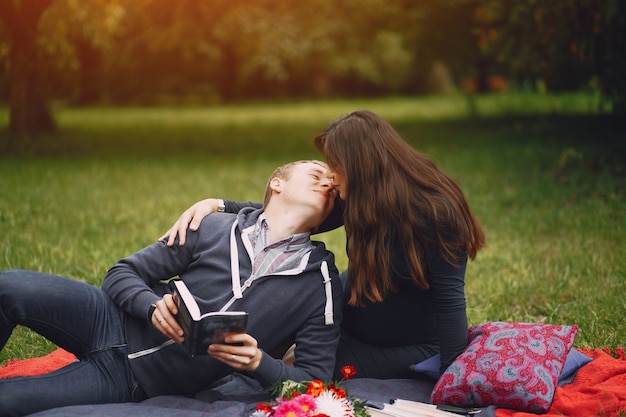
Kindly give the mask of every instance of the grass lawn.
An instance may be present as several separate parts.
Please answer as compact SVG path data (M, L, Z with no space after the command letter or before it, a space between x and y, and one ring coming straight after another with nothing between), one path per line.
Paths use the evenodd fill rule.
M99 285L108 268L121 258L157 240L183 210L197 200L211 196L260 202L267 177L277 165L300 158L320 158L310 139L331 120L352 109L370 108L389 120L415 148L427 154L459 181L486 233L488 245L468 267L466 289L470 324L499 320L579 324L575 346L626 346L626 151L624 123L612 117L594 112L595 98L582 95L548 96L507 94L475 97L457 96L235 105L218 107L114 108L56 109L59 132L45 139L27 154L13 155L0 145L0 270L20 268L49 272ZM10 358L41 355L55 348L31 332L18 327L0 355L0 363ZM317 236L335 252L340 271L347 266L343 229ZM6 143L7 109L0 109L0 143Z

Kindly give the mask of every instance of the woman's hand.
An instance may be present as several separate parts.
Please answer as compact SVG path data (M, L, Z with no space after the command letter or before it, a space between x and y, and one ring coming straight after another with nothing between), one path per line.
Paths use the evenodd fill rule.
M156 303L156 308L151 317L151 321L155 328L165 335L167 337L178 343L182 343L184 339L183 331L176 319L175 316L178 312L177 306L173 299L171 294L165 294L163 298Z
M167 239L167 246L173 246L177 235L179 236L179 245L184 246L186 239L187 227L191 231L196 231L204 217L217 211L218 205L218 200L211 198L199 201L183 212L179 218L169 230L169 231L159 238L159 242Z
M235 334L227 337L225 340L227 344L211 344L208 349L208 354L226 364L238 370L249 371L253 371L257 369L262 359L262 352L258 347L257 340L248 334Z

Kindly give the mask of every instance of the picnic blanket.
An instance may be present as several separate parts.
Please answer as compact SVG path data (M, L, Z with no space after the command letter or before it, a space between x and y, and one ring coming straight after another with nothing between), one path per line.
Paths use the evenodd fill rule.
M626 413L626 356L623 349L618 349L611 353L607 348L580 349L594 359L579 370L572 382L557 388L552 405L544 417L581 416L617 417ZM109 415L126 416L220 417L247 417L256 404L256 399L251 396L247 398L206 392L193 397L175 396L162 396L149 399L139 403L69 406L37 413L33 416L41 417L82 416L92 417ZM376 402L386 402L394 398L402 398L416 401L427 402L435 382L424 379L398 380L383 380L357 378L343 383L352 396ZM73 355L60 348L43 357L23 360L10 360L5 367L0 367L0 378L45 374L77 359ZM500 408L488 407L481 412L481 417L533 417L535 414Z
M557 387L552 404L547 413L542 415L546 417L581 416L591 416L614 417L626 415L626 356L623 349L619 348L612 352L608 349L594 348L596 349L579 349L584 353L593 358L592 362L585 365L580 369L572 382L563 386ZM513 410L498 408L496 412L496 417L530 417L535 415L531 413L517 412Z

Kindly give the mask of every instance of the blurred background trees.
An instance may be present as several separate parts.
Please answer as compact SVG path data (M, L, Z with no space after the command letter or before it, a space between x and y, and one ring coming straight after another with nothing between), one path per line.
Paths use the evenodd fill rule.
M241 100L288 99L444 93L462 91L479 93L499 90L556 92L588 90L602 95L606 107L617 114L626 112L626 3L619 0L452 0L441 2L425 0L1 0L0 5L0 100L10 107L10 129L20 140L55 128L49 105L58 102L71 106L188 103L215 104Z

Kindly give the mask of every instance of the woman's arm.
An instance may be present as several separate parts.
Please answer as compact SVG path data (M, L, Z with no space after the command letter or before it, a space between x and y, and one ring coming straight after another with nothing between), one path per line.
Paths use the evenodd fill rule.
M337 192L336 195L333 209L326 219L324 221L317 229L312 232L316 233L322 233L330 231L342 226L343 226L344 202L340 197Z
M181 215L169 230L164 235L159 238L159 242L167 239L167 246L173 246L177 234L180 237L179 242L180 246L184 246L186 239L186 233L188 226L192 231L196 231L202 219L206 216L217 211L218 205L218 199L212 198L198 201L182 213Z
M187 229L193 232L197 230L203 218L210 214L217 212L219 207L223 204L223 211L230 213L236 213L244 207L250 207L261 208L261 204L252 202L237 202L230 200L223 200L215 198L210 198L197 202L187 209L181 215L169 230L164 235L159 238L159 242L167 239L167 246L173 246L177 235L179 238L179 245L184 246L186 239Z
M434 300L434 305L438 326L438 337L440 345L441 363L440 372L444 372L447 368L465 348L468 342L468 325L464 287L464 281L467 259L459 259L459 265L451 265L439 255L433 255L429 261L431 274L430 278L431 290Z
M167 246L173 246L177 236L179 237L179 245L184 246L186 239L187 229L193 232L197 230L203 218L210 214L217 212L219 207L222 202L224 211L230 213L238 213L242 208L249 207L261 208L262 204L253 202L241 202L230 200L223 200L215 198L210 198L197 202L187 209L181 215L169 230L164 235L159 238L159 242L167 239ZM313 233L320 233L327 232L343 225L343 213L344 205L343 201L337 195L333 210L326 219Z

